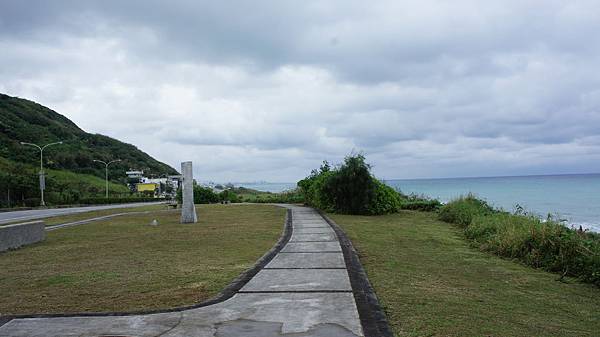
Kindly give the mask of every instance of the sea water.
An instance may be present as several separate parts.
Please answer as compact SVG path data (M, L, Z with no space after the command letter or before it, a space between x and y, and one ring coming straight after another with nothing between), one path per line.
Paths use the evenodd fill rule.
M457 197L471 193L487 201L494 206L513 212L518 204L529 212L545 217L549 214L567 220L567 224L579 226L600 232L600 174L582 174L580 175L554 175L503 177L430 179L415 179L408 180L398 179L385 181L391 186L407 194L413 193L438 199L443 202L447 202Z
M568 225L580 226L600 233L600 174L582 174L580 175L554 175L532 176L500 177L427 179L394 179L384 181L389 185L407 194L416 194L438 199L443 202L447 202L457 197L471 193L487 201L494 206L509 211L514 211L517 204L529 212L545 217L549 214L565 220ZM257 183L255 184L240 184L243 186L264 191L279 192L295 188L295 183Z

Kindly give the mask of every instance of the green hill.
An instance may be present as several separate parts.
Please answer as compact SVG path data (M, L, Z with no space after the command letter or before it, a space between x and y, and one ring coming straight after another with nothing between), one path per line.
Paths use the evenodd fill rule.
M31 184L37 185L37 168L39 164L39 151L32 147L20 145L20 141L34 143L40 145L63 140L63 145L52 146L44 150L44 167L49 169L48 192L64 194L66 189L73 189L73 184L69 180L77 180L81 191L72 191L76 197L94 197L97 193L97 182L104 178L104 166L92 161L96 159L103 160L121 159L123 161L110 165L109 172L111 181L124 187L126 180L125 171L129 169L143 170L146 176L162 176L170 174L178 174L176 170L168 165L158 161L134 146L103 135L87 133L63 115L32 101L0 94L0 204L7 198L10 189L15 190L23 187L19 199L36 198L38 194L36 187L31 191ZM61 197L54 202L72 201L72 197ZM82 176L76 178L61 171L69 171ZM116 192L124 189L115 187ZM56 178L53 182L51 178L53 174Z
M17 206L39 206L39 185L37 173L40 166L18 163L0 157L0 207ZM71 172L66 170L58 170L46 169L47 176L45 198L48 205L69 204L79 203L82 199L103 197L105 192L105 180L95 176ZM123 197L130 195L129 189L124 184L109 182L109 190L112 197L116 196Z

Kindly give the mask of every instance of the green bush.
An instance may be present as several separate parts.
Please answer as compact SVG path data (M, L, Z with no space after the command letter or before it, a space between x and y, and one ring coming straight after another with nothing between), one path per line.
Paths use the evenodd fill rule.
M375 179L375 187L374 196L368 206L368 214L388 214L398 212L401 208L402 204L401 195L389 186Z
M549 218L544 221L537 217L523 213L512 214L495 210L484 202L472 196L468 196L451 202L440 210L440 218L463 227L465 236L481 249L505 257L518 259L528 265L549 271L559 273L563 276L572 276L577 277L583 281L592 283L600 286L600 236L594 233L583 232L568 228L559 222Z
M194 188L194 203L197 204L207 204L219 202L219 197L211 188L199 186L200 185L195 185Z
M216 194L211 188L205 187L198 185L194 185L193 189L194 191L194 204L205 204L216 203L220 201L219 195ZM176 198L177 202L181 204L182 202L182 192L181 188L177 190Z
M435 199L430 199L426 197L415 195L411 195L407 196L400 193L401 199L400 209L409 210L413 210L429 212L435 211L439 210L442 206L442 204L439 200Z
M332 199L336 212L348 214L384 214L382 213L371 213L372 210L378 210L377 201L382 202L387 202L387 200L383 200L387 195L386 191L381 191L377 190L384 184L377 184L377 182L370 173L370 166L366 164L364 156L358 155L346 157L343 164L329 175L323 187L322 194L327 195L327 199Z
M224 202L236 203L240 202L240 200L237 195L237 194L232 191L228 190L224 190L218 194L218 197L219 201Z
M313 170L310 176L298 182L298 186L307 204L325 211L347 214L354 214L373 215L397 212L401 205L401 195L390 187L379 181L370 173L370 166L366 163L363 155L346 156L343 164L332 170L326 161L319 170Z
M463 227L468 226L475 216L493 214L494 209L484 201L477 198L471 194L456 199L441 207L439 214L439 218L444 221L457 224Z

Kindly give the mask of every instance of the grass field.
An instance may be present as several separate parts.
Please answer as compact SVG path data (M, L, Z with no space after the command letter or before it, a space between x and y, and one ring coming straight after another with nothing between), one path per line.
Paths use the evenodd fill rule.
M61 224L94 218L113 214L137 212L158 211L166 210L166 205L148 205L150 206L129 207L125 208L109 209L94 211L73 214L61 216L58 216L42 219L46 224L47 226Z
M405 211L398 214L371 217L338 215L330 215L346 232L359 252L361 261L376 292L386 311L388 318L397 336L598 336L600 329L600 288L570 280L566 283L556 281L557 275L538 270L482 252L469 246L460 229L446 223L438 221L435 213Z
M107 220L49 232L44 242L13 251L0 254L0 292L2 296L0 303L0 315L13 314L73 312L90 311L123 311L165 308L193 304L214 296L242 272L251 266L276 243L283 229L285 209L268 205L202 205L197 207L199 222L195 224L178 224L180 212L158 212L140 215L127 215ZM158 219L159 226L148 226L152 219Z

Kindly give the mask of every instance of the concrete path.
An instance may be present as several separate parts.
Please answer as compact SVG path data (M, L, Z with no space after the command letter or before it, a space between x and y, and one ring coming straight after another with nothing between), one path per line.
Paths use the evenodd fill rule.
M0 224L44 218L62 215L109 209L128 208L161 204L162 202L146 202L144 203L116 204L112 205L91 206L79 207L59 208L39 209L19 211L0 212Z
M15 319L0 327L0 336L27 336L31 337L70 336L94 337L99 336L158 336L167 337L184 336L229 337L273 337L278 336L301 337L349 337L364 336L339 240L331 227L320 215L310 208L287 206L292 209L293 230L291 239L276 256L232 297L221 303L189 310L145 315L117 316L33 318Z

